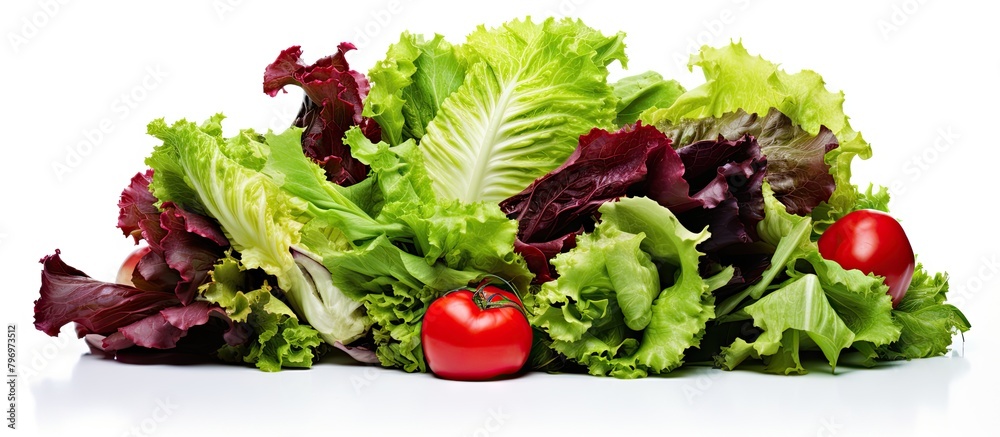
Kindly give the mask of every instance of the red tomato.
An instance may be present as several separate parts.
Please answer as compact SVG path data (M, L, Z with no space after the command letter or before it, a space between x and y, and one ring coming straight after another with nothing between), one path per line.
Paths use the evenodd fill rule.
M848 214L837 221L824 232L818 241L819 251L824 258L838 262L844 269L857 269L863 272L885 277L885 284L889 286L888 294L892 297L893 308L897 306L905 294L911 282L915 266L915 259L912 248L899 222L886 213L873 210L860 210Z
M133 286L132 278L134 270L140 259L150 251L150 246L143 246L138 248L137 248L131 252L121 266L116 278L116 283L124 285Z
M428 308L424 316L421 329L421 340L426 361L432 372L443 378L461 380L483 380L518 372L527 361L532 343L532 330L520 308L521 303L515 294L487 284L481 291L461 290L451 292L433 301ZM511 301L504 304L503 296Z

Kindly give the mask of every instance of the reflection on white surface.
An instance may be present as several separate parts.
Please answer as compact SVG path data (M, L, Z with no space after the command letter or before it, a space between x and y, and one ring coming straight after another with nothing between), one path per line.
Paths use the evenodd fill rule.
M174 435L184 432L274 432L284 436L315 429L341 435L537 435L579 429L588 434L648 433L650 424L660 424L664 433L688 430L712 433L742 431L750 435L773 433L778 427L789 435L857 435L884 431L895 435L934 432L933 426L948 430L972 424L964 418L986 408L972 396L993 378L970 378L970 373L984 374L989 369L974 369L966 358L954 356L887 364L874 369L840 366L835 376L816 361L808 375L785 377L746 371L727 372L708 368L683 368L667 376L628 381L577 375L530 374L511 380L474 383L441 380L426 374L415 374L350 364L340 356L326 360L312 369L268 374L249 368L219 365L176 366L156 365L127 365L83 354L75 364L68 379L40 378L31 384L38 429L48 434L66 435L92 429L103 435Z

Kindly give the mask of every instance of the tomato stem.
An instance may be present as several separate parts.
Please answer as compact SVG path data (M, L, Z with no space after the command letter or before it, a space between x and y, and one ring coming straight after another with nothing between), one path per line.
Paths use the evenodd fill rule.
M497 281L499 281L506 286L508 290L520 299L520 295L512 284L506 280L498 276L492 275L486 275L479 283L473 293L473 300L481 310L496 308L512 307L517 308L527 319L528 315L522 303L513 300L499 293L492 293L486 296L485 288ZM500 300L493 300L499 296Z

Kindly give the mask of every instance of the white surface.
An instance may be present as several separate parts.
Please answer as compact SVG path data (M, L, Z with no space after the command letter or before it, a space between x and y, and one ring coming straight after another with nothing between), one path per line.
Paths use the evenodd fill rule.
M856 2L849 6L814 6L794 2L730 1L651 6L626 1L546 0L483 3L369 2L317 9L295 2L271 3L224 0L149 5L145 2L54 3L46 1L2 2L0 24L8 43L0 49L4 144L0 165L0 255L3 277L3 321L20 325L19 431L23 435L131 435L166 435L268 431L280 436L308 430L345 435L536 435L576 430L586 434L665 433L738 431L750 434L823 435L990 433L997 382L996 263L998 237L995 229L998 80L1000 76L994 5L972 6L939 1ZM261 72L282 48L301 43L309 60L334 52L337 43L351 39L363 48L348 58L356 69L366 72L403 30L441 33L457 43L479 23L495 24L528 14L538 17L565 13L607 32L626 30L631 74L652 68L691 87L701 82L699 75L685 72L680 62L699 43L722 44L739 37L751 52L782 63L791 72L805 67L820 72L831 88L845 90L852 123L874 146L875 158L855 165L855 182L897 183L892 209L903 220L919 258L931 268L952 273L952 296L973 323L963 355L895 364L872 370L842 367L832 376L820 366L803 378L700 369L677 371L666 378L626 381L581 376L532 374L512 381L460 383L327 361L310 370L272 374L232 367L131 366L95 359L68 329L54 340L32 329L32 301L38 296L40 257L60 247L67 262L99 278L110 279L131 246L115 227L118 195L156 142L144 135L146 123L155 117L202 119L220 110L229 116L226 128L283 129L295 114L301 94L294 92L271 99L261 92ZM77 160L67 160L67 153L103 124L109 132ZM143 97L130 108L122 99L123 92ZM65 163L71 170L58 176L53 164ZM44 24L33 31L24 19Z

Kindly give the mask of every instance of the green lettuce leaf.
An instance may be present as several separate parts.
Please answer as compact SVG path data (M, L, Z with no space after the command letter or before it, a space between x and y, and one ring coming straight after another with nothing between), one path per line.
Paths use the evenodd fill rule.
M668 108L685 90L679 83L673 80L665 80L658 72L648 71L637 75L626 77L612 84L614 93L618 100L616 108L617 115L615 121L616 126L622 126L633 123L638 120L640 114L651 108Z
M535 179L555 168L573 152L580 136L595 127L610 128L615 115L616 98L606 80L608 63L616 60L625 63L621 33L609 38L577 21L549 19L539 24L529 20L508 22L496 29L478 28L461 48L469 65L462 85L444 100L437 114L427 127L420 144L435 192L444 199L497 202L521 191Z
M221 137L221 115L217 115L201 126L182 120L169 127L162 119L154 120L148 127L148 133L164 141L145 162L155 171L150 188L159 200L177 203L183 207L201 211L217 220L234 248L241 253L243 263L249 268L260 268L280 278L295 266L288 248L298 242L298 231L302 225L294 217L301 213L304 206L285 193L267 176L244 166L224 153L220 145L227 141ZM290 131L289 135L297 135L297 131Z
M323 258L328 270L337 272L333 279L335 285L353 298L362 302L371 321L371 329L377 345L376 354L384 366L399 367L406 371L427 371L420 344L420 321L429 303L451 290L467 286L491 275L499 276L511 282L521 290L526 290L530 277L522 259L513 253L513 240L516 224L505 218L494 204L454 205L427 206L422 211L429 215L417 223L424 229L417 232L425 242L427 250L416 249L415 254L402 249L383 236L375 239L366 245L350 251L329 254Z
M436 115L444 100L464 82L467 65L463 57L459 56L458 48L450 44L440 35L436 35L428 42L421 36L403 32L398 43L390 46L385 59L368 71L372 87L364 103L363 115L374 118L382 129L383 140L393 147L408 139L418 140L425 135L427 126Z
M427 371L420 344L420 320L431 301L451 290L467 286L491 275L503 278L522 291L526 291L531 278L522 258L513 251L517 225L503 214L497 205L483 202L467 203L454 200L440 200L431 189L429 177L423 163L423 156L412 139L391 147L385 142L373 143L355 129L347 133L346 142L351 145L353 155L372 167L373 189L377 189L385 200L374 221L399 227L400 233L384 232L364 240L355 241L356 247L346 250L318 251L327 270L338 273L331 278L335 286L346 295L364 305L372 335L376 343L376 355L384 366L399 367L406 371Z
M828 327L813 324L812 329L835 329L842 324L850 330L852 342L846 346L852 346L871 356L874 347L886 346L900 338L901 332L900 324L894 314L887 288L880 277L865 274L857 270L845 270L836 263L822 258L815 242L810 238L813 228L811 218L788 213L784 205L777 200L769 185L765 184L763 188L765 203L765 216L756 229L762 240L776 247L769 266L759 282L719 304L718 312L722 321L738 321L742 315L750 316L759 328L763 322L758 317L778 317L762 310L746 311L789 285L786 284L808 277L814 282L796 286L796 290L804 288L820 290L823 294L823 300L832 310L835 318L815 318L826 311L826 306L813 309L818 312L813 319L833 324ZM800 337L782 339L778 334L772 334L766 348L769 353L762 353L764 343L752 352L747 348L745 340L737 339L728 349L724 349L717 361L730 370L751 355L756 358L782 353L777 365L772 357L768 359L766 370L782 373L798 372L803 373L798 356ZM823 351L834 366L837 353L831 349ZM786 281L776 287L771 285L777 280ZM786 344L794 350L781 350ZM736 311L740 306L744 306L741 311Z
M753 319L754 325L764 330L754 342L748 342L741 338L722 350L717 362L723 369L732 370L748 357L758 358L777 355L766 369L776 373L804 373L798 353L800 342L799 336L802 332L817 345L834 370L841 350L849 347L854 341L855 336L830 304L817 275L807 274L786 283L782 287L743 309Z
M533 300L531 323L550 336L552 349L588 367L590 374L630 378L671 371L682 364L685 350L697 346L707 323L714 316L712 296L709 283L721 286L732 276L732 270L728 268L706 282L699 274L697 245L708 238L708 232L693 233L684 228L669 210L646 198L627 198L601 206L601 222L593 232L579 237L575 248L556 257L552 262L561 275L557 280L545 283ZM669 282L669 286L661 289L660 281Z
M941 355L947 352L955 334L965 332L970 329L971 325L963 313L953 305L944 302L948 291L948 276L941 273L930 274L918 263L910 286L898 306L893 312L893 316L902 327L899 340L889 345L878 348L877 353L878 358L889 360L922 358Z
M278 371L284 368L300 367L307 368L312 365L322 342L318 332L310 326L302 324L290 308L271 294L271 287L265 282L257 288L249 289L256 281L241 262L234 258L230 252L210 272L211 281L200 288L205 299L222 307L233 322L247 327L250 334L245 342L236 346L226 345L218 351L219 357L227 361L251 363L263 371Z
M807 253L803 259L809 263L808 270L817 275L828 300L839 316L854 334L854 341L859 342L867 342L877 346L887 345L897 340L902 333L892 313L891 299L887 292L888 288L880 277L865 274L858 270L845 270L835 262L823 259L817 251ZM796 271L795 265L791 265L789 271L791 277L796 278L809 274Z

